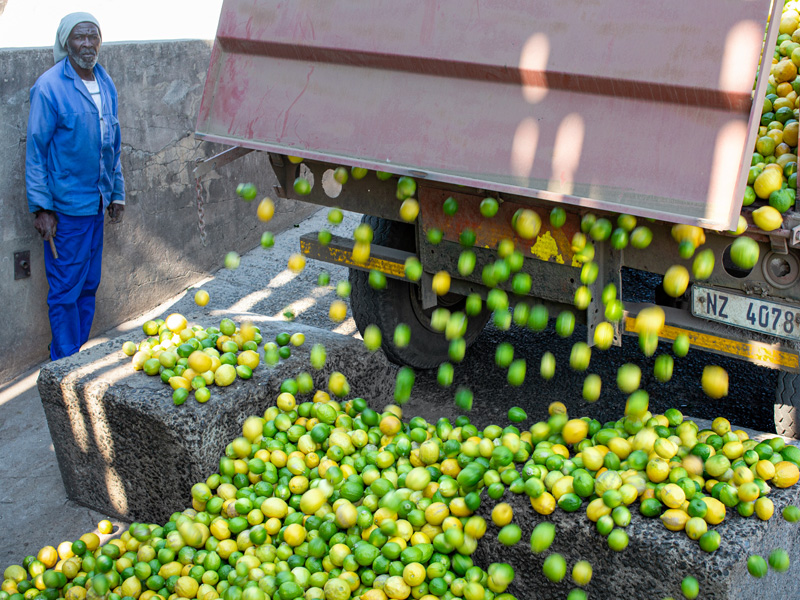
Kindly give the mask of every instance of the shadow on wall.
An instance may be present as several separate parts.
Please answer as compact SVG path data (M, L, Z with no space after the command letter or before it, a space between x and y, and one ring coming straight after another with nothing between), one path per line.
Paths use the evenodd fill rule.
M123 147L122 162L126 183L127 205L122 225L106 225L103 273L93 335L146 312L222 266L223 255L232 250L242 253L256 246L264 229L255 217L256 204L243 204L234 191L240 181L252 181L262 193L270 193L275 182L265 154L253 153L205 177L200 189L204 205L205 240L201 242L197 204L197 191L190 170L196 160L206 158L225 148L195 140L194 128L211 50L209 41L183 41L106 44L101 50L100 61L111 75L118 90ZM46 302L47 286L44 273L42 242L34 230L25 195L24 174L26 127L29 108L29 90L39 75L52 66L51 49L0 50L0 63L6 67L0 82L0 128L6 141L0 149L0 220L6 224L0 242L0 303L5 309L0 316L0 331L12 331L32 342L11 352L7 343L0 352L0 382L9 380L46 357L50 336ZM314 211L314 207L280 200L276 220L269 225L276 233ZM31 278L14 281L13 253L30 250ZM0 0L0 13L6 3Z

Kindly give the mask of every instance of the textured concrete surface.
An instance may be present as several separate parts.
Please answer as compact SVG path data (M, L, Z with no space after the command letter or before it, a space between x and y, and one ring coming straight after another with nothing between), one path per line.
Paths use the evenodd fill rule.
M130 359L120 351L125 337L107 342L68 358L43 366L38 385L68 499L125 520L164 523L172 513L191 504L190 487L217 470L226 445L241 433L241 425L249 415L261 415L276 400L282 381L304 371L311 371L317 389L326 389L328 376L335 370L347 374L352 396L364 396L384 405L391 401L392 388L387 391L385 381L391 381L396 370L380 352L370 353L361 342L329 331L247 313L223 313L240 325L247 320L259 326L265 339L273 341L280 332L302 332L307 340L301 347L293 348L292 356L271 367L262 362L250 380L238 379L229 387L211 387L212 397L206 404L198 404L191 396L182 406L174 406L171 388L159 379L133 370ZM309 367L309 355L313 344L324 344L329 359L319 372ZM207 327L220 323L217 319L191 322Z
M122 162L128 202L122 225L106 225L103 278L98 294L98 306L93 329L95 335L151 309L220 267L225 253L232 250L242 253L254 248L265 228L255 217L256 203L243 203L234 192L240 181L255 182L262 194L271 194L274 179L265 154L254 153L208 174L202 185L207 240L200 242L195 184L188 168L194 161L218 153L223 147L197 141L193 133L210 54L209 41L191 41L105 44L99 60L112 76L119 92L119 112L122 134ZM5 343L0 350L0 382L7 381L45 358L50 337L46 303L47 285L44 273L42 242L32 225L25 194L24 167L29 90L39 75L52 66L52 49L0 50L0 98L0 218L4 226L0 241L0 303L5 309L0 316L0 327L30 341L12 350ZM277 232L302 220L318 208L304 203L279 200L276 220L269 226ZM31 278L14 281L13 253L30 250Z

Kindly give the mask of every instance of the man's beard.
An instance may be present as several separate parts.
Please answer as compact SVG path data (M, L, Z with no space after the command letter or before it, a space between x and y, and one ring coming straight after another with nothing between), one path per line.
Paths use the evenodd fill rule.
M98 59L98 53L94 52L87 52L83 55L79 53L74 52L72 48L68 46L68 53L71 59L81 68L87 70L92 70L96 64Z

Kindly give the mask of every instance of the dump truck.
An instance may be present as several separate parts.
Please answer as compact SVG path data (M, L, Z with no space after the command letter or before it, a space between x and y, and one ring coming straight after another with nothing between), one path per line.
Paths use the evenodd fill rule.
M675 263L691 267L691 255L680 257L673 226L680 224L702 228L702 248L714 251L713 271L674 299L657 282L654 297L665 313L662 342L686 333L695 348L781 370L775 405L776 431L794 436L800 395L800 214L789 209L771 232L754 225L753 206L743 206L769 82L772 54L781 26L782 0L673 0L667 3L513 0L411 0L331 1L224 0L196 128L198 138L232 147L196 168L198 177L249 151L261 151L277 177L276 195L361 213L374 232L367 261L354 259L354 240L335 235L321 243L315 233L301 238L302 252L309 257L350 267L352 313L360 331L375 323L383 332L383 349L390 361L419 368L432 368L447 360L449 343L430 323L435 308L463 311L471 293L485 298L493 286L507 291L512 303L545 304L552 315L571 309L586 325L589 345L606 315L601 295L610 283L621 291L624 270L650 273L659 280ZM583 265L578 233L602 218L614 225L635 217L646 243L625 246L600 238L593 245L597 276L589 286L591 301L583 311L574 307ZM750 268L741 268L730 253L741 214L748 223L744 235L758 243L758 261ZM492 276L499 243L510 238L521 255L520 278ZM647 303L625 302L622 318L614 323L614 343L636 332L636 317ZM419 213L407 220L400 217L399 181L412 182ZM534 211L542 223L534 237L522 236L512 223L522 210ZM472 343L490 318L487 310L469 318L463 339ZM400 322L411 327L411 344L398 348L391 334ZM453 278L445 295L432 291L433 277L444 270ZM379 292L369 285L369 271L384 272L389 288ZM464 247L475 253L474 269L455 269ZM411 278L405 266L412 257L422 264L422 275ZM495 213L487 217L480 207L486 198ZM336 168L348 167L346 184Z

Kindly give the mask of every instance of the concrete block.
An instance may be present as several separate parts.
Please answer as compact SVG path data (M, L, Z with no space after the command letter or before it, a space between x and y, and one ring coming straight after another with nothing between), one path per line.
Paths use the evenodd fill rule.
M594 577L585 589L590 598L610 599L621 598L658 600L666 597L683 598L679 584L683 578L690 575L699 579L700 597L705 600L751 600L755 598L799 598L800 594L796 582L800 574L800 538L797 523L786 522L779 513L784 506L800 503L800 488L796 487L783 490L774 489L769 496L775 504L775 514L767 523L755 517L745 518L728 508L726 520L715 528L722 537L720 548L709 555L682 532L669 532L658 518L645 518L638 513L638 501L632 507L632 521L626 529L631 542L623 552L613 552L585 514L585 505L576 513L566 513L557 508L551 515L541 516L533 510L526 495L515 495L507 491L502 499L513 507L515 521L522 529L522 541L512 548L503 546L497 539L498 528L491 523L490 513L494 502L485 498L480 511L489 524L486 536L480 541L473 560L485 568L493 562L506 562L515 567L516 579L508 591L518 598L564 598L575 586L570 575L574 564L581 559L592 563ZM748 556L759 553L766 561L770 552L777 548L785 549L793 561L788 572L778 573L771 569L763 579L756 579L748 573L746 564ZM531 551L529 542L532 529L544 520L556 525L556 540L547 552L537 555ZM567 576L559 583L551 583L542 573L543 560L552 552L560 553L567 561Z
M373 399L382 406L391 402L395 369L381 353L370 353L359 340L318 329L245 313L224 313L238 323L249 320L259 326L266 342L282 331L305 333L305 345L293 349L292 356L271 368L262 362L251 380L240 380L226 388L213 387L211 401L200 405L192 398L180 406L173 405L171 388L156 377L133 371L129 358L121 352L123 337L44 366L37 383L68 498L95 510L127 520L164 523L171 513L191 505L190 487L218 470L218 462L229 442L240 434L245 417L261 414L274 403L283 380L306 370L312 374L317 388L326 389L327 376L335 370L347 374L352 395ZM316 372L308 361L311 347L318 342L328 349L326 367ZM198 323L207 327L219 323L210 321Z

